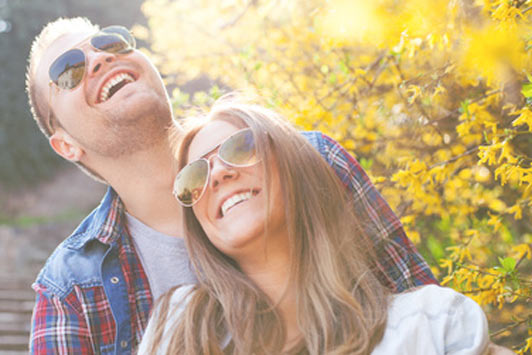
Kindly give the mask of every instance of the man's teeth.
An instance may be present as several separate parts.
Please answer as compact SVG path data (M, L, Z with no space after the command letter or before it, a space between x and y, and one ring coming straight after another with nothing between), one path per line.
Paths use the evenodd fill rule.
M134 81L134 78L130 75L126 73L121 73L111 78L105 85L102 90L100 94L99 101L102 102L106 101L110 96L110 91L112 87L121 82L125 80L125 81L129 83Z
M225 215L228 210L238 203L247 200L251 199L253 195L251 191L243 193L237 194L228 199L223 203L221 208L222 212L222 217Z

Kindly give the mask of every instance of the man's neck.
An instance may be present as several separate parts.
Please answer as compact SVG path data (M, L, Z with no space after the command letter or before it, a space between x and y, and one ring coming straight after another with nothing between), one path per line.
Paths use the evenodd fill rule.
M117 159L108 159L101 162L103 174L108 182L118 194L122 200L128 213L155 230L162 233L178 237L184 237L181 208L172 194L172 187L177 165L169 146L165 144L156 145L147 150L133 154L127 157L121 157Z

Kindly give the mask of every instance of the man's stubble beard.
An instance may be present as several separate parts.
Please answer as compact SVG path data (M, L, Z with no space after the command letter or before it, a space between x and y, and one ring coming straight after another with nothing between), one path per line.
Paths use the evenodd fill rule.
M106 132L105 136L94 140L91 144L87 144L86 148L103 157L108 158L119 158L127 155L131 155L144 150L148 150L158 144L168 144L168 129L172 123L172 116L170 104L166 96L164 99L159 97L147 104L142 105L132 112L123 112L119 110L110 110L106 112L104 121L106 126Z

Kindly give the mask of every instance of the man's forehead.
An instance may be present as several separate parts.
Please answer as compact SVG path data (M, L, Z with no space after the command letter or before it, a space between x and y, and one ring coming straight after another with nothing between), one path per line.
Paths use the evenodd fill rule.
M92 35L97 32L76 32L72 33L64 34L60 36L50 43L50 44L46 50L48 52L60 51L61 53L76 46L81 43Z

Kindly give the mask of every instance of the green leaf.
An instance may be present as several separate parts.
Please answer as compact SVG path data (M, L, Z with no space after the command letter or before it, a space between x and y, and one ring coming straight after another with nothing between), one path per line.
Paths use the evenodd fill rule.
M448 233L451 229L452 223L451 218L447 216L448 217L441 217L441 219L435 223L436 228L441 231Z
M219 98L223 95L223 92L218 85L217 86L216 84L212 86L209 91L209 96L215 100Z
M470 100L467 99L463 101L460 104L459 112L461 113L465 113L468 119L470 115L469 112L468 107L470 103Z
M511 272L515 270L516 264L517 263L515 259L510 257L507 257L503 259L499 257L499 261L503 269L507 272Z
M174 108L178 108L184 106L189 103L190 95L187 93L182 92L179 88L175 88L172 93L172 97L171 101Z
M482 133L483 133L483 137L486 144L489 144L490 142L488 135L488 133L485 129Z
M439 260L445 256L445 251L441 241L432 235L428 235L430 236L427 239L427 246L435 260Z
M532 96L532 83L525 83L527 84L523 84L522 89L521 91L525 98L531 98Z
M340 62L339 65L339 70L345 74L348 74L349 72L347 65L344 62Z
M359 162L363 169L367 171L371 170L371 168L373 164L373 160L371 159L361 158L359 161Z

